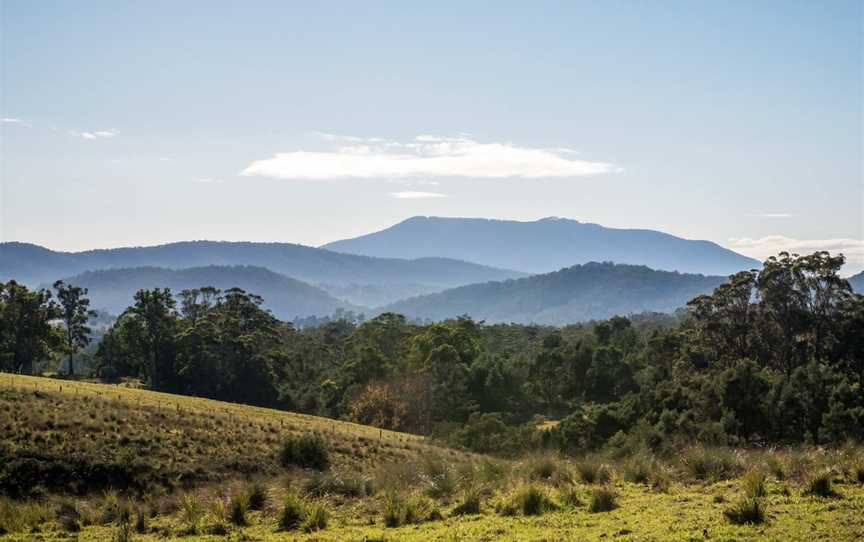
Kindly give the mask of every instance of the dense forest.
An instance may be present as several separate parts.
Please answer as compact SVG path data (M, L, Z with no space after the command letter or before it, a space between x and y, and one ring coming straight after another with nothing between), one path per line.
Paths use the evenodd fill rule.
M299 326L280 320L262 307L262 298L240 289L194 288L175 293L165 289L141 289L94 349L93 376L108 381L136 379L153 389L311 413L432 436L473 451L509 454L543 446L578 451L604 447L666 449L691 441L718 444L833 442L864 438L864 301L839 274L844 258L823 252L805 256L782 254L765 261L762 269L737 273L708 294L696 296L677 315L646 314L557 327L483 323L464 317L422 325L388 312L369 320L327 319L314 326ZM71 357L89 344L87 290L57 282L54 296L50 290L30 290L12 280L0 286L0 362L4 371L32 372L46 359Z

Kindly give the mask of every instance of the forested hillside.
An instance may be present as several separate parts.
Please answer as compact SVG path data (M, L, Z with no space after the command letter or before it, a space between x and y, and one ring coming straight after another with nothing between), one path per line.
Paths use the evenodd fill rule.
M221 266L246 265L263 267L286 276L313 284L352 285L376 285L375 298L390 302L407 293L413 295L465 284L518 277L524 274L451 259L434 257L410 260L349 255L296 244L235 242L193 241L154 246L96 250L72 253L52 251L39 246L22 243L0 243L0 280L13 279L32 286L48 283L86 271L147 266L175 269L216 265ZM348 297L355 304L368 304L361 287ZM387 294L391 287L397 294Z
M136 291L143 289L168 288L177 294L181 291L206 285L225 290L236 287L258 294L264 299L263 306L279 318L290 321L297 317L331 315L340 309L353 310L358 308L335 298L324 291L301 281L290 278L260 267L244 266L209 266L176 270L152 267L127 268L90 271L65 279L68 283L88 289L92 307L118 315L128 306Z
M619 265L608 263L588 263L567 268L556 272L514 280L470 285L401 301L388 306L386 310L414 318L440 320L464 315L491 322L510 322L558 325L643 312L673 312L697 295L709 292L724 281L721 277L682 274L674 272L656 271L643 266Z
M654 230L606 228L600 225L559 218L548 218L529 222L468 218L428 217L416 216L384 230L355 238L328 243L324 248L347 253L384 257L415 258L434 255L466 260L482 264L534 273L546 273L577 264L608 261L625 264L644 265L654 269L714 275L725 275L758 267L759 262L707 241L689 240Z

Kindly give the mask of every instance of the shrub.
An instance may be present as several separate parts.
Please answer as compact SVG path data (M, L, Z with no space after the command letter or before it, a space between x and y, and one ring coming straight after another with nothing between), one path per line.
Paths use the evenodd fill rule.
M611 489L604 487L593 489L589 502L588 511L592 513L611 511L617 507L617 496Z
M758 524L764 522L766 517L766 510L762 498L752 498L748 497L743 499L736 505L723 511L725 516L730 522L736 524Z
M307 533L325 529L327 527L329 519L329 513L324 503L316 502L308 508L302 524L302 529Z
M261 482L256 482L249 484L246 489L246 502L247 500L249 510L262 510L265 506L268 500L268 494L267 489Z
M576 469L581 480L586 483L591 484L597 483L602 484L608 483L611 479L611 471L608 466L591 459L585 459L576 463Z
M240 526L246 526L248 523L247 512L249 508L249 504L246 495L242 493L237 493L232 496L229 506L229 521L235 525Z
M750 499L755 499L763 497L767 494L765 483L765 475L760 471L755 469L751 469L742 477L741 482L742 488L746 497Z
M285 498L279 518L278 524L279 530L286 531L290 531L299 528L306 514L306 508L302 500L293 492L289 492Z
M280 453L280 461L284 467L295 466L320 470L326 470L330 465L328 448L323 438L318 433L307 433L299 436L289 436L283 441Z
M823 469L813 475L809 478L806 484L805 491L806 494L816 496L829 498L838 496L833 487L832 478L833 480L833 471L830 469Z
M682 460L683 465L693 478L698 480L709 481L723 480L731 478L741 471L741 465L740 458L733 452L727 449L719 448L709 448L698 446L685 450Z

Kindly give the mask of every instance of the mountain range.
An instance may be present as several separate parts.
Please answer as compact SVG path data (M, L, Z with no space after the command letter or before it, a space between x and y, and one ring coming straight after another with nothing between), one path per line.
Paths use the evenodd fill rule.
M122 313L132 302L134 294L138 289L169 288L176 294L185 289L211 286L224 290L237 287L260 296L264 299L263 305L281 319L292 320L296 317L333 314L337 309L358 310L355 306L335 298L326 292L299 280L293 279L261 267L245 266L205 266L177 270L153 267L125 268L89 271L64 279L70 284L87 288L92 308L103 310L115 315Z
M355 304L368 305L391 302L404 297L473 283L521 277L525 274L447 258L432 257L409 260L342 254L323 249L288 243L190 241L147 247L133 247L75 252L53 251L37 245L13 242L0 243L0 281L11 279L34 286L51 282L87 271L136 267L154 267L178 269L216 265L224 266L245 265L260 267L306 282L331 286L345 294L345 299ZM364 287L373 286L373 299L366 299Z
M690 240L653 230L608 228L595 224L560 218L547 218L529 222L472 218L453 218L416 216L380 231L354 238L332 242L321 247L334 251L369 256L394 258L447 257L505 269L513 269L529 273L544 273L591 261L644 265L654 269L714 275L728 275L743 270L761 267L760 262L722 247L710 241Z
M429 295L412 298L389 305L382 310L400 313L412 318L439 320L466 314L474 318L491 322L510 322L558 325L594 319L645 312L673 312L695 296L709 292L725 281L725 277L652 270L648 267L607 263L590 263L568 267L555 272L519 279L464 286Z

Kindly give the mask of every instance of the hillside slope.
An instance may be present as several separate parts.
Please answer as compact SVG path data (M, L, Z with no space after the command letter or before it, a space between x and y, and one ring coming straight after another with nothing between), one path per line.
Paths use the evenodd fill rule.
M176 294L184 289L211 286L224 290L234 286L263 297L265 306L281 319L291 320L298 316L321 316L333 314L337 309L358 310L355 306L337 299L320 289L301 281L284 276L261 267L243 266L208 266L176 270L153 267L142 267L89 271L65 279L68 283L87 288L92 307L104 310L116 315L120 313L131 304L134 293L141 288L169 288Z
M607 228L599 225L558 218L548 218L530 222L468 218L422 217L417 216L406 220L379 232L326 244L323 248L346 253L382 257L415 258L432 255L470 261L486 265L535 273L543 273L591 261L604 261L647 266L654 269L717 275L727 275L742 270L760 267L759 262L707 241L689 240L653 230Z
M653 270L646 267L605 263L588 263L567 268L551 273L513 280L464 286L425 296L421 296L391 304L385 309L414 318L440 320L464 314L490 322L515 322L559 325L587 320L647 311L672 312L697 295L709 292L724 281L723 277L696 275Z
M525 274L446 258L426 258L411 260L371 257L336 253L328 250L286 243L191 241L148 247L134 247L76 252L57 252L36 245L14 242L0 243L0 281L14 279L33 286L93 270L138 267L157 267L176 269L217 265L221 266L244 265L261 267L312 284L376 286L374 300L388 302L400 297L472 283L520 277ZM363 297L363 289L359 288L346 298L356 304L365 304L369 301Z
M38 486L50 489L90 491L106 488L166 486L211 481L256 473L275 474L281 472L278 459L279 444L284 436L314 431L322 432L331 446L334 466L368 472L377 462L412 456L434 447L423 444L421 437L340 421L282 411L104 384L64 381L0 373L0 492L25 492Z

